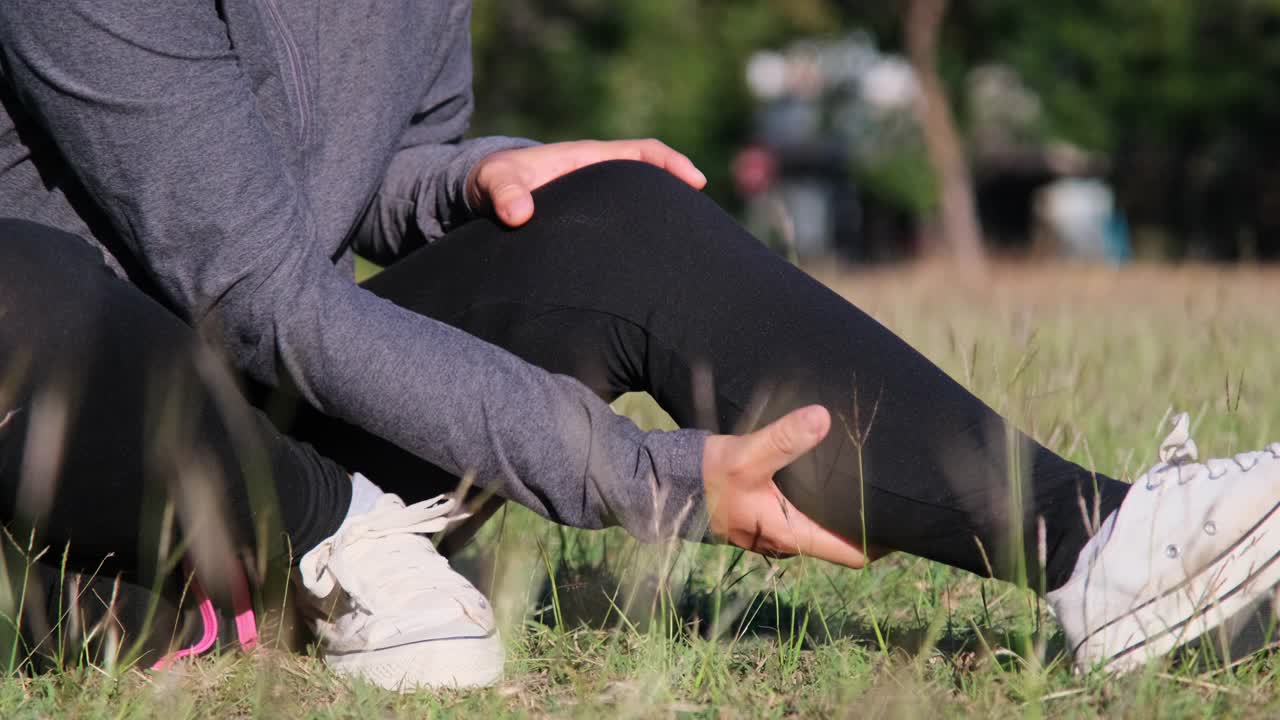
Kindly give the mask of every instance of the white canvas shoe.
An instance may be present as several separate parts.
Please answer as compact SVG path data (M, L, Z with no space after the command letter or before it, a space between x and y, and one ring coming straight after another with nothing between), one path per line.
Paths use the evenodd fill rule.
M449 517L457 502L442 496L406 507L399 497L388 493L379 497L373 510L348 518L339 531L301 558L300 577L307 594L311 626L319 640L325 663L338 673L361 677L388 689L407 691L419 688L491 686L500 679L503 667L503 649L490 603L472 584L451 568L424 534L444 530L454 518Z
M1240 648L1239 638L1224 636L1244 630L1259 632L1258 609L1266 613L1261 630L1266 635L1275 627L1271 607L1280 577L1280 442L1263 451L1239 454L1229 459L1197 463L1197 448L1189 436L1189 416L1181 414L1174 418L1175 428L1160 447L1160 462L1136 480L1123 502L1083 550L1071 578L1060 588L1046 595L1080 670L1100 665L1113 672L1129 671L1189 643L1223 633L1218 646Z

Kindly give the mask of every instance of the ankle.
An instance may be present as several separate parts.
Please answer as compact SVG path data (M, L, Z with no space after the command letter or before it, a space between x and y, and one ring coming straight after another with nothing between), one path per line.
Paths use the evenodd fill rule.
M344 526L351 518L373 510L376 505L378 498L385 494L384 491L362 474L356 473L351 475L352 489L351 500L343 521Z

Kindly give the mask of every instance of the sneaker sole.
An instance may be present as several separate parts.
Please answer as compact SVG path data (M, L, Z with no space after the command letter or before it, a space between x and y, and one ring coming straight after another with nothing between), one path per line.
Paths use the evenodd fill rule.
M1276 615L1280 607L1280 585L1261 598L1252 606L1211 631L1175 650L1179 663L1183 663L1195 672L1206 672L1226 670L1245 662L1255 654L1280 648L1280 616Z
M1145 603L1094 632L1077 646L1074 655L1096 663L1104 659L1107 672L1122 673L1134 670L1221 627L1252 617L1259 603L1273 595L1280 582L1280 551L1265 557L1260 563L1246 564L1240 559L1241 549L1247 550L1261 543L1266 536L1280 537L1280 504L1276 504L1252 529L1205 568L1176 587Z
M504 658L503 647L498 633L494 632L487 637L425 641L355 653L325 655L325 662L333 671L346 676L361 678L386 689L402 692L424 689L488 687L496 684L502 677Z

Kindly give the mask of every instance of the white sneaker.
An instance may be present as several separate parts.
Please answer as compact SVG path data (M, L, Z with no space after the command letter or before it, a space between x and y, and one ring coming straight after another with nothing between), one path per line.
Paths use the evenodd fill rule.
M1133 670L1216 629L1221 633L1250 624L1240 621L1263 607L1269 610L1280 576L1280 442L1263 451L1238 454L1234 458L1197 463L1197 448L1188 435L1189 417L1184 413L1174 418L1175 428L1160 447L1160 463L1137 479L1118 510L1110 516L1082 552L1070 580L1046 596L1064 632L1078 668L1083 670L1100 664L1113 673Z
M407 691L417 688L488 686L500 680L503 667L503 649L490 603L474 586L452 569L423 533L439 532L449 525L456 502L443 496L406 507L399 497L388 493L379 497L373 510L349 518L339 530L301 558L300 577L309 597L311 623L328 666L341 674L361 677L388 689Z

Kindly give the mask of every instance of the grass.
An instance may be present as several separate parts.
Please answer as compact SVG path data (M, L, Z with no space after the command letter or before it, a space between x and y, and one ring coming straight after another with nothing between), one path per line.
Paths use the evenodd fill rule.
M64 673L0 680L0 717L684 717L1274 717L1280 715L1280 664L1265 655L1233 669L1199 673L1169 662L1120 679L1070 673L1063 660L1058 629L1031 593L911 557L891 556L858 573L806 560L768 561L724 547L640 546L616 531L584 532L560 529L512 507L495 518L460 562L495 598L509 649L507 680L492 690L399 696L332 676L313 658L276 649L204 659L162 674L80 667ZM943 269L924 266L853 275L824 270L815 273L887 324L989 403L1053 449L1089 467L1130 479L1152 463L1171 409L1192 411L1202 456L1220 457L1280 438L1280 361L1280 272L1199 268L1001 267L982 283L959 282ZM663 424L659 410L630 396L619 406L645 424Z

